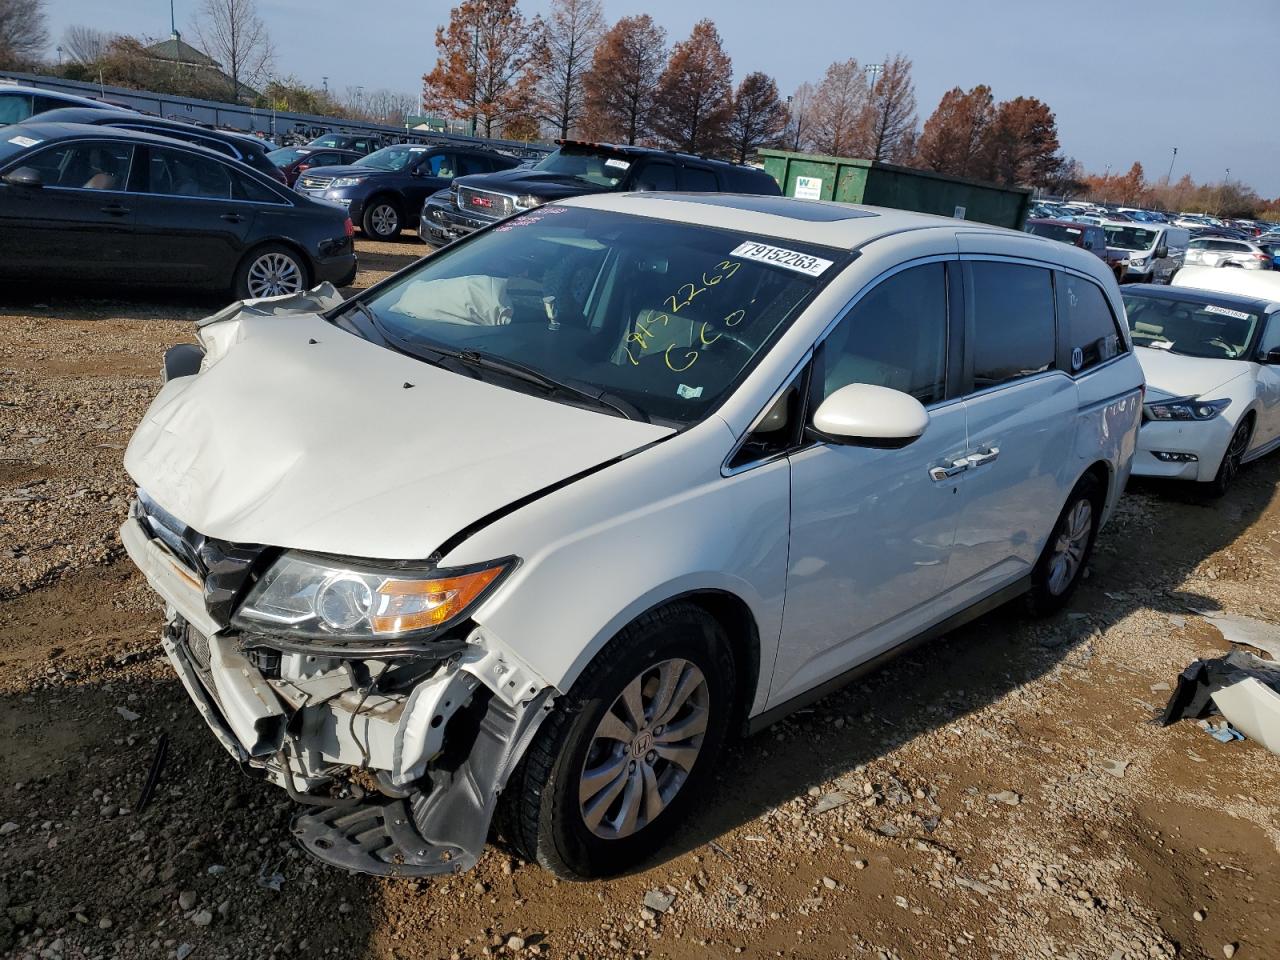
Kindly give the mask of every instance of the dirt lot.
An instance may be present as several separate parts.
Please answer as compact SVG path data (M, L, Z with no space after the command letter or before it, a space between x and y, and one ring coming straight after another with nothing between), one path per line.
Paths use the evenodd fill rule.
M1219 744L1189 721L1164 730L1151 722L1181 668L1194 658L1229 648L1216 629L1192 610L1219 609L1280 622L1280 459L1249 467L1227 500L1204 507L1174 488L1131 489L1070 612L1040 623L1006 608L902 660L726 753L718 779L675 849L645 872L607 883L563 884L493 844L475 872L432 882L385 881L343 874L311 862L288 840L289 804L278 790L243 779L203 726L157 648L161 609L123 556L115 534L131 488L119 464L124 443L154 392L163 349L191 337L190 321L222 305L180 296L103 299L91 293L37 291L0 306L0 955L50 958L491 957L1123 958L1280 958L1280 763L1254 742ZM413 260L424 248L411 241L362 247L361 286ZM169 759L154 800L142 814L133 811L159 734L169 735Z

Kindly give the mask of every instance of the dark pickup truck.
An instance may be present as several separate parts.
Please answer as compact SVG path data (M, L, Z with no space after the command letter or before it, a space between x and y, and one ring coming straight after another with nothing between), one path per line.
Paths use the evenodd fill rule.
M560 140L558 149L532 166L456 178L449 189L434 193L425 200L419 221L419 235L429 246L440 247L504 217L557 200L603 192L648 191L721 192L780 196L776 181L761 169L685 154L642 147Z

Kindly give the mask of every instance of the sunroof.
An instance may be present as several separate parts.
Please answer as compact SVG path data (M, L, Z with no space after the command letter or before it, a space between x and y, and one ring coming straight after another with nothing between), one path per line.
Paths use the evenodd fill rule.
M645 192L632 195L645 199L662 199L705 204L786 217L811 222L833 222L857 218L876 217L875 213L846 206L775 196L756 195L673 193Z

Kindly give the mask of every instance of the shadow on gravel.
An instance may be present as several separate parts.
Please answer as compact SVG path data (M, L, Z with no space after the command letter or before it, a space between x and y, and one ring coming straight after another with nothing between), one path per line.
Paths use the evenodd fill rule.
M672 845L658 852L642 871L694 849L819 785L871 762L921 734L942 727L1045 675L1062 661L1091 658L1088 640L1142 607L1177 615L1218 607L1217 601L1175 590L1175 586L1208 557L1232 543L1262 515L1274 494L1280 458L1270 457L1247 468L1225 498L1207 502L1183 486L1132 482L1116 516L1102 534L1089 573L1067 610L1043 621L1032 618L1021 601L1013 602L948 635L915 650L773 727L730 748L720 760L719 777L698 806L698 813ZM846 718L839 729L830 721Z
M173 956L181 944L194 945L193 959L319 956L336 946L341 957L362 956L371 935L370 905L379 901L372 879L353 876L313 863L293 842L287 828L293 805L280 790L245 778L198 719L177 679L139 679L138 673L169 676L159 648L147 647L128 666L92 668L92 682L56 675L56 685L38 683L29 694L0 696L0 824L18 824L0 837L0 956ZM151 803L139 814L136 805L161 733L168 734L168 757ZM41 954L57 939L64 949Z

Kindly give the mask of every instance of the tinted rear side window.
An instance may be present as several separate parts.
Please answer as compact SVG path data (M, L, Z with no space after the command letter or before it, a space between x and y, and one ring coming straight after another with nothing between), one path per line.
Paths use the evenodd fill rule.
M1055 355L1055 323L1053 294L1050 271L1042 268L1001 262L969 261L964 264L967 278L966 303L966 326L972 348L974 388L979 390L1052 369Z
M1066 338L1071 372L1076 373L1086 370L1120 354L1125 349L1118 325L1102 290L1092 282L1071 274L1057 272L1056 277L1058 316Z
M718 192L720 188L715 174L709 170L692 167L683 167L679 174L679 189L683 191L696 192Z

